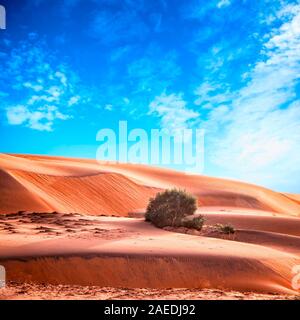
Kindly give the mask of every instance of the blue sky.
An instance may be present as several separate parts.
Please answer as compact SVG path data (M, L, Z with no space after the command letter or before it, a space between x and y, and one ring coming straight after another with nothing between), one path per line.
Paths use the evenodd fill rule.
M127 120L130 128L205 128L205 174L248 181L279 190L300 193L300 2L279 0L212 0L208 1L196 0L181 1L177 0L22 0L0 0L0 4L5 6L7 14L7 30L0 30L0 152L58 155L95 158L97 148L96 133L101 128L117 128L119 120Z

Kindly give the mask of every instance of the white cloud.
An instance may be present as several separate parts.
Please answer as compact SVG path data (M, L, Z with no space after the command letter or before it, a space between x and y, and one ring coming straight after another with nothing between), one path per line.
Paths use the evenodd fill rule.
M151 114L155 114L161 118L161 126L170 130L182 129L187 128L189 123L193 121L199 117L199 113L187 108L187 102L183 99L182 94L172 94L168 95L165 93L163 93L159 96L155 97L155 99L151 102L149 106Z
M58 98L62 95L63 91L60 87L56 86L51 86L47 91L50 95L51 96L56 100L58 100Z
M55 97L46 95L42 95L38 96L39 95L34 95L32 96L31 96L27 102L28 105L34 105L35 103L42 102L46 102L51 103L55 101L56 100L58 100Z
M0 68L1 92L5 93L2 105L5 110L7 120L10 125L22 125L35 130L43 130L48 131L52 130L57 120L66 120L71 118L75 108L68 108L68 107L77 105L81 100L82 104L90 102L91 91L90 89L88 99L86 89L80 84L77 76L64 61L58 60L49 50L45 42L39 39L37 34L36 37L30 41L24 41L15 44L13 48L7 52L7 56Z
M42 91L43 90L43 86L38 84L33 84L29 82L26 82L23 84L25 88L29 88L36 92Z
M36 110L30 110L28 106L20 105L15 106L7 107L6 112L8 123L12 125L24 125L29 128L41 131L52 131L53 122L57 119L64 120L68 119L70 117L67 115L65 115L58 111L57 107L53 106L49 106L47 105Z
M111 111L113 110L113 105L111 104L106 104L104 108L106 109L104 110Z
M126 106L127 105L130 103L130 99L126 97L124 97L123 100Z
M221 0L217 3L217 7L220 8L226 7L230 5L231 3L231 1L229 0Z
M292 189L294 179L299 181L300 175L299 165L300 161L300 103L298 94L300 69L300 5L295 5L290 11L289 18L285 17L281 27L265 37L267 41L263 44L262 57L247 74L247 84L239 90L231 93L225 92L220 96L220 90L214 91L214 85L207 84L197 89L198 98L196 102L201 108L208 100L214 107L209 113L206 123L208 147L207 154L209 161L218 167L229 176L267 185L275 188Z
M76 95L78 96L75 96L71 97L68 103L68 106L72 106L76 104L80 101L80 96Z
M224 90L220 84L214 83L210 83L206 81L206 82L202 83L194 92L194 93L197 97L197 99L193 102L197 105L202 107L203 108L207 109L211 109L216 105L227 103L233 99L234 98L234 94L229 92L229 89L225 88L227 90ZM222 93L219 93L220 89L222 89Z
M7 117L9 124L15 125L19 125L24 123L28 118L29 117L29 113L26 107L21 105L17 105L19 106L14 106L10 108L7 109Z
M56 77L60 80L62 85L66 87L67 85L67 79L66 75L62 72L57 71L55 74Z

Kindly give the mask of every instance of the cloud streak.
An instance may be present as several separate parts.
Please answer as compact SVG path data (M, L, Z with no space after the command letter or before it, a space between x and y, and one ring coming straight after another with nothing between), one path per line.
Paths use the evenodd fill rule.
M272 187L283 188L292 184L291 180L300 178L300 172L297 165L300 161L300 103L297 88L299 88L300 60L300 5L295 5L290 8L288 15L280 15L282 23L279 28L266 35L266 41L263 46L260 59L246 75L246 84L237 91L214 94L213 84L205 91L199 87L197 92L199 96L196 102L202 109L209 101L214 103L215 108L210 111L204 125L207 129L207 136L209 148L208 153L209 161L221 169L229 176L252 181L258 183L264 183L272 178ZM206 96L211 93L211 100Z
M183 99L183 95L181 93L177 94L174 93L170 94L163 93L160 95L155 97L155 99L150 103L149 108L150 109L149 113L154 114L160 118L162 128L166 128L172 132L178 129L184 129L188 128L191 124L191 122L199 117L199 113L187 107L187 102Z
M5 110L7 121L9 125L20 125L25 126L31 129L42 131L52 131L55 122L70 119L73 113L73 108L81 102L81 98L80 94L81 90L77 76L70 69L67 65L57 61L55 57L47 48L46 44L35 34L29 34L29 40L22 41L15 47L8 45L6 54L1 64L0 70L1 96L1 108Z

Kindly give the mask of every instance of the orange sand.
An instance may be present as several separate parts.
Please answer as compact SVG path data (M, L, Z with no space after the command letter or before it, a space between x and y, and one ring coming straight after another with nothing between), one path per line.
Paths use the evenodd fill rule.
M6 267L8 280L41 283L90 286L141 288L208 288L219 289L225 292L232 290L285 294L297 294L292 287L292 268L300 263L300 205L292 196L279 193L257 186L235 181L186 174L170 170L154 168L141 165L99 163L93 160L71 159L55 157L3 155L0 158L0 256L0 263ZM165 231L154 227L138 218L126 218L132 212L143 211L150 197L159 190L171 187L184 188L199 197L199 212L205 216L207 225L218 223L232 223L237 230L233 239L218 235L192 235ZM11 214L18 211L37 212L51 212L46 215L20 213L16 215ZM114 215L120 217L96 217L102 215ZM74 211L81 215L71 215Z
M0 233L1 240L0 249L0 263L6 267L8 279L14 281L91 286L92 285L117 287L180 288L211 288L223 290L255 291L267 293L296 294L291 285L292 276L291 270L294 265L300 264L300 237L265 232L259 235L265 243L257 243L257 234L250 235L244 240L238 232L236 241L168 232L154 227L142 219L79 216L51 214L47 217L29 214L16 215L8 216L2 221L8 229ZM299 226L298 218L287 218L287 222L294 219ZM289 237L294 237L295 241L291 245ZM272 238L274 234L279 237L279 241ZM42 231L40 226L49 228Z
M127 216L130 211L145 207L150 196L154 195L158 190L173 187L183 188L199 197L199 205L212 206L251 208L276 212L294 216L300 216L300 205L292 199L282 194L257 186L240 182L195 175L189 175L176 171L152 167L143 165L99 163L94 160L73 159L56 157L36 156L21 156L0 154L0 174L1 180L0 213L9 213L21 210L30 211L49 212L53 211L64 212L74 212L97 215L101 214Z

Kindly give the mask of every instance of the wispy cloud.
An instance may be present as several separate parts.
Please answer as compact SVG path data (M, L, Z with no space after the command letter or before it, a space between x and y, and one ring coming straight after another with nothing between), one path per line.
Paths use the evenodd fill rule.
M144 0L24 0L17 4L11 19L11 27L0 41L0 126L4 133L11 134L19 127L48 131L65 126L77 133L78 122L86 129L72 139L90 139L90 124L101 125L114 126L115 121L126 118L143 127L145 118L149 127L160 125L168 128L197 127L201 122L206 129L207 174L224 175L266 184L273 187L292 189L292 181L300 178L299 165L300 145L299 130L300 125L299 106L300 87L299 8L299 0L236 1L232 0L162 0L158 1ZM50 22L55 20L55 26L45 22L45 14ZM30 32L26 41L18 41ZM43 137L56 137L54 133ZM48 146L40 146L45 151Z
M32 129L43 131L52 131L54 124L58 120L66 120L70 118L73 112L72 108L81 102L81 98L80 94L81 90L77 76L67 65L57 60L53 54L48 50L46 44L41 40L39 40L37 34L29 34L29 40L19 42L14 48L9 43L6 48L6 55L2 60L0 70L1 96L1 108L5 110L8 123L12 125L22 125Z
M124 69L118 70L119 66L115 66L115 72L110 74L111 78L110 82L114 84L108 84L105 88L105 105L109 105L111 110L122 110L134 117L138 117L147 114L147 109L149 104L155 97L159 95L165 90L172 90L174 85L180 76L182 71L178 63L178 57L176 51L163 52L160 47L151 43L148 47L141 52L136 52L134 58L130 60Z
M185 3L183 7L183 13L185 18L190 19L195 19L199 20L203 19L214 11L228 6L231 4L232 0L216 0L206 1L192 0L190 1Z
M41 131L52 131L54 121L58 119L65 120L69 118L69 116L61 113L56 106L52 106L46 105L37 109L37 110L33 111L25 105L18 105L7 108L7 119L9 124L14 125L25 125L30 128Z
M217 7L219 8L223 8L229 6L231 4L231 0L221 0L217 3Z
M196 92L199 96L195 103L203 107L210 103L214 104L214 109L210 111L205 125L208 131L207 136L209 148L208 152L210 161L219 167L225 169L228 175L261 183L265 183L271 176L273 185L284 187L292 179L300 179L300 173L296 163L300 163L300 103L298 90L299 86L300 62L300 5L289 6L288 14L279 15L282 22L280 27L265 36L266 40L262 49L260 59L245 76L246 84L237 91L229 92L220 90L214 91L214 84L205 84L204 89L200 87Z
M177 55L174 51L163 53L157 48L150 48L149 53L140 59L137 59L128 65L127 72L128 78L133 84L134 82L135 92L139 92L154 91L159 85L159 90L167 89L168 86L181 74L181 70L177 63ZM159 60L156 59L156 56L160 56Z
M184 129L189 127L193 121L199 117L199 113L192 110L187 107L187 103L184 99L182 93L176 94L175 93L169 94L163 93L160 95L155 97L155 99L150 103L149 108L149 113L155 115L159 117L161 122L161 127L164 128L169 129L171 132L178 129Z

